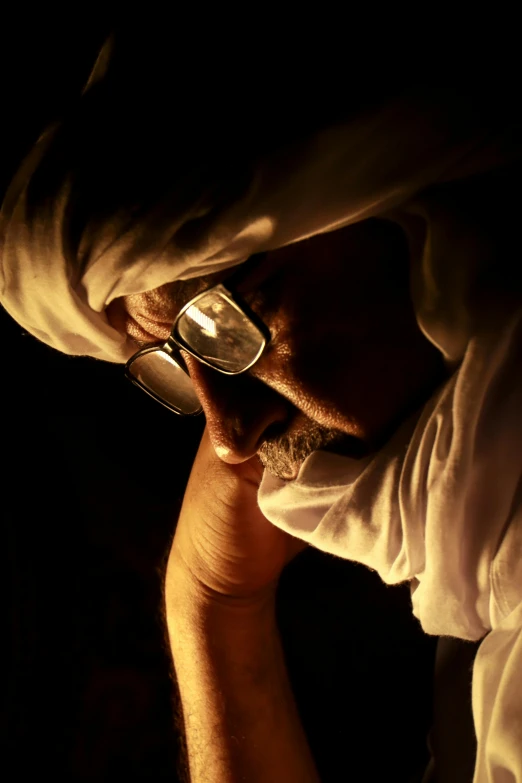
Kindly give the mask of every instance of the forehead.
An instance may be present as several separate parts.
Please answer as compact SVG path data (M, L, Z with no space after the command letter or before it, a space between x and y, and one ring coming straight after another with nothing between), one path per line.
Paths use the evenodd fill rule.
M193 298L207 289L223 281L247 267L248 262L239 266L184 280L178 280L148 291L123 297L112 302L106 311L109 322L120 331L125 331L139 347L168 338L175 320L181 309Z
M375 235L375 228L383 225L384 221L367 220L343 228L320 234L268 251L254 254L241 264L212 272L210 266L208 273L183 280L177 280L148 291L126 297L127 302L132 306L139 306L143 310L162 314L166 318L174 318L179 310L191 299L206 289L225 281L234 286L239 286L248 279L249 288L264 281L281 266L298 266L301 274L309 270L313 273L314 277L320 277L326 263L330 265L335 261L340 265L349 264L352 268L355 263L363 261L367 263L374 251L372 239L376 236L379 244L379 231Z
M125 297L125 330L136 342L145 343L168 339L177 315L190 300L207 289L222 282L239 294L272 296L274 289L279 299L283 296L285 306L295 309L299 302L304 306L318 298L332 298L332 282L336 283L335 289L345 289L348 283L351 294L362 301L370 296L372 287L382 287L389 277L397 274L396 264L392 263L397 230L401 238L400 247L402 257L404 237L399 227L387 221L364 221L357 224L321 234L267 252L256 254L237 266L185 280L178 280L149 291Z

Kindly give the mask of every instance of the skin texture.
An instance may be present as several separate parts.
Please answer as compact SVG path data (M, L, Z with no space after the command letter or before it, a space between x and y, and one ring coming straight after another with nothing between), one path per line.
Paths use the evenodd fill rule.
M422 403L445 374L439 353L424 337L417 326L409 291L409 246L407 236L395 221L373 219L269 252L258 266L251 270L235 289L270 330L272 341L256 365L249 372L236 377L223 376L185 354L188 368L204 410L212 444L219 458L234 465L257 454L269 471L283 479L294 479L304 458L319 447L356 457L380 447L403 418ZM115 325L124 329L141 344L167 338L179 308L197 293L229 276L229 271L194 280L179 282L114 302L108 314Z
M191 474L170 553L165 582L166 618L182 709L185 740L180 766L190 783L235 783L239 781L319 783L319 777L293 697L276 620L276 591L282 569L307 546L270 523L261 513L256 502L262 462L275 474L291 479L308 452L322 445L348 454L377 447L401 418L422 400L441 379L442 367L437 353L421 334L414 319L408 288L408 246L398 228L387 223L369 222L274 251L241 281L238 291L271 330L271 345L251 371L236 377L225 377L187 356L188 368L204 408L207 424ZM166 339L180 303L174 299L180 291L173 286L132 299L112 314L139 340ZM181 293L188 299L202 286L218 282L216 278L193 283Z

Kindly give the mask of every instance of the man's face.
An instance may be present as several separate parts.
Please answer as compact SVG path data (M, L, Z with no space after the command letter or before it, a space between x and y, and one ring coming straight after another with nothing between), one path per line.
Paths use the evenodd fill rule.
M241 281L236 290L268 327L272 339L260 360L245 375L224 376L185 353L186 363L205 413L210 436L217 453L226 462L241 462L257 453L267 469L279 478L294 479L302 462L313 451L322 448L355 457L380 446L405 416L423 402L444 376L441 355L421 333L416 322L409 292L409 253L405 235L395 223L383 220L370 220L269 252ZM198 279L166 285L154 291L124 298L124 321L127 332L141 343L167 339L178 309L201 290L229 276L230 270ZM115 324L122 316L114 306L108 314Z

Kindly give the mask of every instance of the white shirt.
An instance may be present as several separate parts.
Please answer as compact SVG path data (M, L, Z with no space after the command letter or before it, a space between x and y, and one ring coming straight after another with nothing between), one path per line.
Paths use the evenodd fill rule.
M474 663L472 701L478 748L474 783L522 782L522 308L489 323L469 341L462 364L417 416L405 423L381 452L360 462L318 451L307 458L295 482L283 482L265 473L259 495L260 509L274 524L322 550L364 564L377 571L387 584L411 581L413 610L426 633L475 640L483 639Z

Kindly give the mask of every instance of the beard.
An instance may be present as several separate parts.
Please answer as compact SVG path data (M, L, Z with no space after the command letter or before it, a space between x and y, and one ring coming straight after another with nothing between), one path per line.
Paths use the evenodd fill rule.
M295 479L303 462L312 452L320 450L327 451L353 458L358 459L365 455L366 449L360 440L341 431L324 427L309 419L306 428L295 432L286 432L278 436L268 438L258 450L258 456L263 466L270 474L284 481L290 481Z

